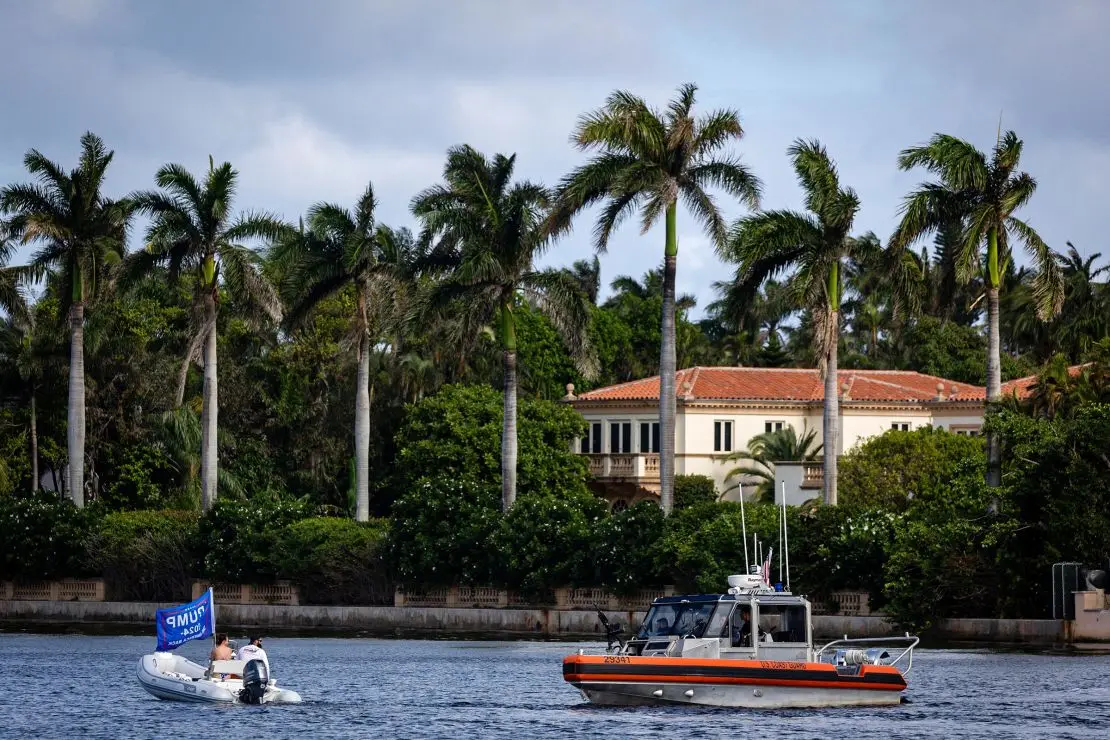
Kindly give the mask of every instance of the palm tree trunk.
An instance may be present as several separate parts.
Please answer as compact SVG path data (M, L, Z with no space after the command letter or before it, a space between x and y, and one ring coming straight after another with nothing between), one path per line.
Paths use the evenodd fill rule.
M675 467L676 365L675 289L677 257L677 237L676 233L677 205L673 203L666 209L666 240L662 290L663 294L661 332L660 381L659 414L661 437L660 464L660 504L665 516L671 513L673 505Z
M85 437L85 378L83 358L83 338L84 304L79 301L73 304L71 311L71 333L67 441L68 463L67 487L74 504L81 509L84 504L84 481L83 472Z
M195 334L190 341L183 361L179 373L174 408L177 409L182 406L187 382L188 372L194 357L199 349L199 345L206 335L205 331L200 331Z
M503 306L501 311L504 381L504 410L502 444L502 483L503 511L508 512L515 503L518 453L517 424L517 380L515 322L510 306Z
M359 338L356 399L355 444L356 521L364 522L369 520L369 489L368 485L369 471L370 400L369 380L370 372L370 350L368 337L364 331Z
M826 372L824 394L823 437L823 483L825 503L832 506L837 504L837 489L839 434L838 331L833 330L833 339L826 355ZM838 312L833 312L829 320L838 327Z
M30 424L31 472L31 493L33 494L39 490L39 462L37 428L37 416L35 390L35 386L32 381L31 388L30 411Z
M988 305L988 333L989 337L987 367L987 382L986 395L988 403L997 401L1001 395L999 311L999 288L990 286L987 291ZM1001 444L996 433L987 432L988 460L987 482L989 486L999 486L1001 481Z
M998 400L1001 394L999 293L1001 281L998 247L998 229L991 229L988 236L987 273L988 345L986 398L988 405ZM1001 450L1000 441L996 434L988 433L987 438L988 455L987 484L993 487L999 486L1001 482Z
M208 511L214 505L217 495L218 466L217 445L218 413L217 342L215 295L208 295L205 299L205 312L207 331L205 336L204 359L203 403L202 410L201 493L203 511Z

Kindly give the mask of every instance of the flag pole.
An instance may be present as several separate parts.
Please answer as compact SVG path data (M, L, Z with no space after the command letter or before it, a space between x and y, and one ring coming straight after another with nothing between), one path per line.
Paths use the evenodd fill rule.
M745 575L750 574L750 564L748 550L748 545L746 537L746 517L742 484L738 484L740 494L740 498L742 525L742 538L744 547L745 565Z

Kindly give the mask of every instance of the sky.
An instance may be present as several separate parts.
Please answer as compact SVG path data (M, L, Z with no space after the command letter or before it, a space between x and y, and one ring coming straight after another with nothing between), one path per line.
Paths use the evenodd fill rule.
M202 174L209 155L240 170L239 208L271 210L293 221L316 201L352 205L370 181L379 197L379 220L394 226L415 226L407 208L413 195L439 180L446 148L466 142L487 153L516 153L518 176L552 185L586 158L568 140L578 116L602 105L610 91L626 88L661 109L683 82L699 85L697 110L736 109L746 132L734 150L764 183L764 208L801 208L801 197L785 150L795 138L818 138L838 163L842 182L857 189L862 202L856 230L890 236L902 198L925 174L897 170L897 153L942 131L990 149L1001 123L1026 141L1022 167L1038 179L1038 192L1022 214L1059 251L1070 240L1085 256L1102 250L1102 209L1110 205L1110 43L1110 2L1091 0L778 1L524 0L450 2L446 0L194 0L183 4L136 0L0 0L0 43L7 69L0 77L0 183L26 180L21 158L32 146L68 168L76 162L80 134L92 129L116 152L106 188L112 196L152 187L156 168L173 161ZM696 295L701 307L713 299L712 282L730 274L690 215L679 212L678 290ZM601 258L604 283L621 274L640 275L661 262L662 228L641 235L637 221L628 221ZM590 214L582 215L569 235L542 257L545 265L560 266L592 255ZM730 219L745 215L742 207L721 197L721 208Z

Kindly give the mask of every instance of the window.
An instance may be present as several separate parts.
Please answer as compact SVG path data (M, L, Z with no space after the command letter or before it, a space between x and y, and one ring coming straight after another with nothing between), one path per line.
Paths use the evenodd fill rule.
M910 431L912 425L908 422L891 422L891 430L902 431Z
M601 422L594 422L589 424L586 436L582 437L581 448L581 453L601 454L602 450L602 426Z
M733 421L728 421L719 420L714 422L714 452L731 452L733 448L732 431L733 433Z
M618 421L614 422L610 422L610 453L631 453L631 433L632 425L630 421Z
M644 453L660 453L660 427L658 422L640 422L639 452Z
M784 428L785 424L783 421L774 420L770 421L765 421L765 433L769 433L781 431Z
M966 426L961 427L953 426L949 428L952 433L962 436L970 436L975 437L980 436L980 430L978 427Z

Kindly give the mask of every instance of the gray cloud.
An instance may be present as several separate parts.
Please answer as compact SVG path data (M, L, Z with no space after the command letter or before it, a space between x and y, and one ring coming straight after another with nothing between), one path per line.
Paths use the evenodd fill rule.
M864 201L858 228L889 235L901 197L921 174L897 172L897 151L942 129L989 148L1000 118L1027 140L1024 166L1040 180L1040 191L1025 214L1052 244L1071 239L1086 253L1101 248L1098 208L1110 195L1103 173L1110 162L1110 104L1103 90L1110 52L1103 41L1110 29L1110 6L1100 2L862 2L817 3L707 2L680 6L659 2L346 2L340 0L153 3L136 0L50 0L34 4L0 0L0 46L16 64L0 82L0 182L22 178L21 155L32 145L68 165L83 129L96 130L118 151L109 186L120 192L150 186L155 167L170 160L201 170L209 153L241 168L241 206L270 208L292 218L317 199L349 202L373 179L387 222L408 223L408 199L437 178L446 147L466 141L486 151L517 152L519 174L551 183L582 160L566 140L577 116L601 104L612 88L629 88L661 106L682 81L699 82L701 108L736 107L748 132L738 151L765 181L768 207L798 207L801 201L784 150L798 136L820 138L838 160L844 181L856 187ZM693 222L681 220L680 288L710 301L709 284L724 272ZM630 222L602 260L605 277L641 273L659 260L661 233L641 236ZM554 265L589 255L589 221L544 258Z

